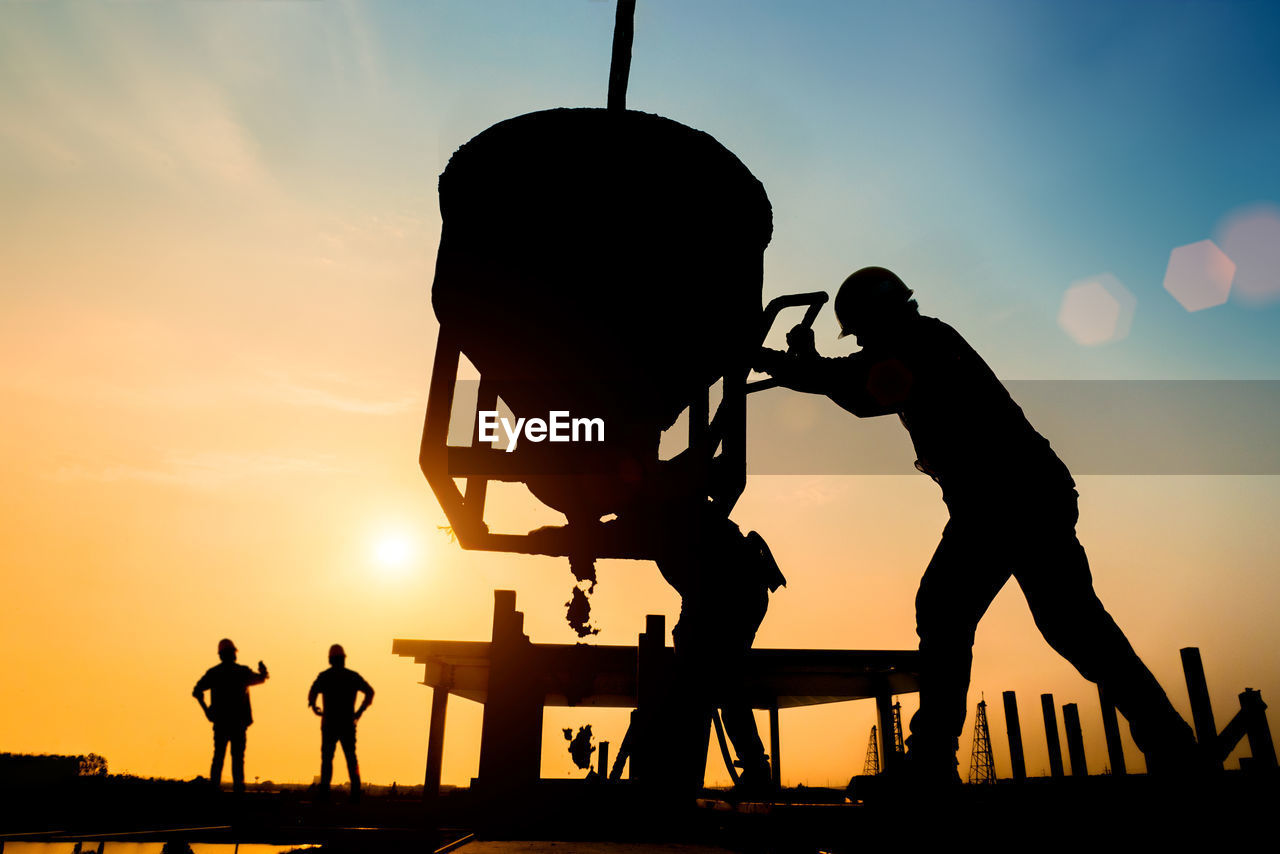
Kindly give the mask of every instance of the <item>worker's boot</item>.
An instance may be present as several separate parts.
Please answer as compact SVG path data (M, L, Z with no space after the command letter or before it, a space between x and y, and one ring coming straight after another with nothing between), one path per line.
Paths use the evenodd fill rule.
M767 755L761 753L756 758L744 761L740 760L734 763L742 769L733 788L733 797L737 800L771 800L777 795Z
M958 738L936 738L920 734L914 734L906 740L907 753L903 761L896 764L900 767L894 772L906 786L925 792L932 791L945 791L961 783L957 762Z

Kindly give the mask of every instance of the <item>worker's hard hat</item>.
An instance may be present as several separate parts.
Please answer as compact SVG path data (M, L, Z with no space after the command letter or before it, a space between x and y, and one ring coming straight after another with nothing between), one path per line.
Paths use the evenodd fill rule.
M913 293L897 275L883 267L865 267L851 274L841 285L834 300L834 310L841 327L841 337L850 333L860 317L872 312L893 311L906 306L910 303Z
M345 652L343 647L339 644L334 644L330 647L328 655L330 659L337 657L345 658Z
M219 641L217 649L219 655L229 652L236 652L237 650L233 642L229 638L225 638Z

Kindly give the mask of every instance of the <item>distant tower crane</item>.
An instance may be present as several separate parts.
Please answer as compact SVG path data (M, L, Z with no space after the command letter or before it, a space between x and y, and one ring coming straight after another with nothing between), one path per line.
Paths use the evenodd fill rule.
M986 711L985 696L977 705L977 714L975 719L971 763L968 778L968 783L996 783L996 776L993 755Z

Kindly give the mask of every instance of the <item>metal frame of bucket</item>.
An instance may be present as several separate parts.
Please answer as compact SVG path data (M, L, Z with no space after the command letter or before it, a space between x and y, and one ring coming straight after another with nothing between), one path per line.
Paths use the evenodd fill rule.
M510 454L478 444L478 422L473 429L470 446L451 446L447 443L462 351L442 325L437 341L418 463L452 527L453 534L463 549L557 556L589 556L597 558L653 559L650 544L631 538L624 530L597 522L586 530L568 525L546 528L524 534L491 532L484 518L488 481L523 482L525 474ZM710 411L709 386L689 402L689 447L695 464L704 473L706 494L728 513L746 487L746 395L778 384L771 379L748 383L749 365L723 377L723 394L714 416ZM777 297L761 312L758 339L762 344L779 313L788 307L807 306L801 325L810 326L829 296L823 291ZM495 390L481 375L475 411L494 409L497 399ZM465 492L453 479L465 478Z

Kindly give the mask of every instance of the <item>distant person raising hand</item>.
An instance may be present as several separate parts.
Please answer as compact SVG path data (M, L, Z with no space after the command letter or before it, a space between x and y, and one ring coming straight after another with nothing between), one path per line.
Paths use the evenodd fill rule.
M227 745L231 746L233 786L235 792L244 792L244 759L247 727L253 723L248 687L265 682L269 675L264 663L259 660L257 673L245 665L236 663L237 650L232 640L224 638L218 644L217 651L221 662L207 671L196 684L192 693L199 703L209 721L213 723L214 749L209 779L216 789L220 787L223 764ZM209 690L210 699L207 703L203 694Z

